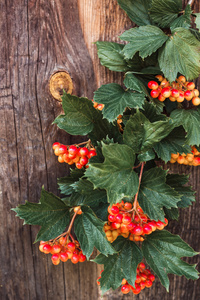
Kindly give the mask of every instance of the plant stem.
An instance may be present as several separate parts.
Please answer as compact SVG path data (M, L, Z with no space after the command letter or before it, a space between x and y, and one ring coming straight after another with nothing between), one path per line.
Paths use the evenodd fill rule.
M145 163L146 162L142 162L140 172L139 179L139 183L138 190L135 196L133 207L133 211L132 218L133 220L135 216L135 212L137 207L137 201L140 187L141 183L142 176Z
M63 233L55 238L49 241L53 241L53 242L60 238L61 237L67 235L65 236L70 235L70 237L71 237L70 233L75 219L77 214L78 214L78 213L80 209L80 207L74 214L72 218L69 226L67 231Z

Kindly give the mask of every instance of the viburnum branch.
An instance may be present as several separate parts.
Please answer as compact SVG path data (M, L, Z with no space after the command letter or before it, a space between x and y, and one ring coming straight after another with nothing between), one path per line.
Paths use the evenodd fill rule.
M137 201L140 187L142 176L145 163L146 162L142 162L140 171L139 180L139 184L137 193L136 193L133 205L133 211L132 218L133 220L135 216L135 212L137 207Z
M86 144L90 144L91 142L90 138L88 141L82 142L78 144L74 144L74 145L78 146Z
M63 233L55 238L49 241L53 241L53 242L60 238L60 237L70 235L71 238L71 234L70 233L75 219L77 214L78 214L78 213L80 209L80 207L74 214L72 218L69 226L67 231Z

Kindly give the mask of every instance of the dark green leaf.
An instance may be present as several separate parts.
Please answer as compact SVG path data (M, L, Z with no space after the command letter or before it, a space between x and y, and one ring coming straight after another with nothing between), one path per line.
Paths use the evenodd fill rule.
M155 152L153 150L149 150L149 151L139 154L138 157L139 161L144 162L151 160L155 158Z
M93 206L91 207L95 214L98 218L105 222L108 220L108 209L107 211L109 204L110 203L101 203L97 206Z
M160 121L165 121L169 120L165 115L159 112L158 111L156 106L152 103L146 101L143 107L142 112L149 121L153 123L153 122ZM160 102L159 99L158 101Z
M108 202L112 204L115 203L120 202L123 197L132 197L136 194L138 187L139 180L137 174L133 170L135 159L135 155L133 151L130 147L126 145L114 144L107 145L103 144L102 153L106 160L102 163L91 163L85 174L88 179L93 183L95 188L101 188L106 189L108 198Z
M141 262L142 258L142 254L140 248L133 242L129 240L122 237L118 237L112 244L119 253L107 257L101 254L95 258L95 262L99 264L104 264L104 270L102 274L100 279L101 287L102 292L104 293L111 288L115 289L119 287L123 278L126 278L129 283L133 286L135 286L136 274L137 265Z
M81 215L77 215L77 216L75 220L74 227L75 233L80 244L83 252L86 256L87 256L88 260L93 251L94 247L95 247L103 254L107 256L116 253L115 249L111 246L111 244L107 241L105 233L103 229L104 223L104 222L97 218L93 211L88 207L84 206L81 208L83 212Z
M199 253L197 253L187 244L178 236L170 233L167 231L163 230L154 232L146 238L142 245L142 250L145 258L148 264L158 276L161 282L165 287L168 292L169 288L169 280L167 274L175 274L180 276L184 275L188 279L198 279L198 273L194 265L190 265L179 258L188 256L191 257Z
M185 186L185 184L188 184L188 177L187 175L173 174L168 174L166 178L166 182L167 184L181 195L181 202L180 200L177 204L177 206L181 208L185 208L191 205L195 200L194 192L191 187L192 186Z
M122 53L121 54L122 49L123 51L124 45L116 43L110 42L103 42L98 41L96 43L98 51L98 56L102 65L108 68L113 71L121 72L125 72L129 70L130 68L127 63Z
M191 28L189 29L190 31L195 37L199 42L200 40L200 32L198 30Z
M112 84L102 85L94 94L94 101L95 101L99 103L103 103L105 106L103 110L103 116L106 118L110 121L112 121L117 118L118 115L123 113L126 107L128 106L132 108L137 108L135 107L141 108L144 103L145 97L143 93L134 92L130 91L131 90L126 91L119 85L114 83L110 83Z
M178 220L179 214L178 208L174 208L168 209L164 207L165 216L168 220L172 219L170 220Z
M170 161L172 152L173 153L187 153L191 151L191 147L188 145L186 145L186 142L185 133L182 127L176 127L166 138L162 140L154 146L154 150L155 150L159 158L160 158L166 162Z
M33 203L26 201L26 204L20 205L13 210L17 213L17 216L24 220L24 224L37 225L41 225L41 228L37 235L35 242L42 240L47 241L56 237L62 233L68 225L70 220L69 209L61 199L57 197L53 194L46 191L42 188L40 202L38 203Z
M129 0L117 0L122 9L127 13L131 20L139 26L152 24L149 18L149 13L148 11L150 7L151 3L151 1L149 0L133 0L135 1Z
M180 126L182 125L187 133L186 138L186 143L189 145L195 145L199 146L200 144L200 108L199 108L196 110L192 109L188 110L182 109L178 109L173 111L170 116L173 120L176 126Z
M182 1L180 0L152 0L152 5L150 9L150 18L156 23L163 28L168 27L170 27L171 23L176 19L177 19L178 15L182 9Z
M131 116L125 127L123 137L126 144L133 148L133 150L137 153L141 152L145 152L149 150L157 143L164 138L170 133L173 128L172 122L169 119L165 121L157 121L152 123L145 117L143 113L142 113L138 111L133 115L135 116Z
M127 72L124 81L124 85L129 89L136 91L140 93L142 93L146 94L147 92L146 88L139 78L138 78L134 75L132 74L134 73Z
M170 82L175 80L178 73L184 74L188 80L194 79L198 77L200 72L200 43L188 29L181 28L177 28L172 31L172 35L166 43L166 45L159 50L159 55L158 59L161 70L165 76Z
M138 197L139 203L143 210L148 215L150 219L164 221L164 215L163 206L169 209L173 207L177 208L177 204L181 199L181 195L172 188L166 183L166 178L167 172L161 168L156 167L149 170L143 173L141 184Z
M124 53L125 57L125 58L129 59L132 58L139 50L139 55L143 58L144 58L150 55L158 49L167 41L168 37L162 30L155 26L149 25L146 26L136 27L124 32L120 37L120 39L130 42L129 44L125 45L125 46L122 52Z
M58 179L58 183L61 193L67 196L71 194L74 190L72 186L71 185L75 182L79 180L84 174L84 170L82 169L71 169L70 172L70 176L68 176Z
M190 5L187 5L185 9L185 10L184 14L179 17L173 21L171 25L170 26L171 30L179 27L187 28L187 30L190 26L191 20L191 16L192 12L191 7Z

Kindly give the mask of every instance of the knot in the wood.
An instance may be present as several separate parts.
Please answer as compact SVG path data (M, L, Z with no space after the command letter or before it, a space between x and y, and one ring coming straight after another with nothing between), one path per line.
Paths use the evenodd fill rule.
M61 97L63 94L63 90L67 91L65 92L71 94L73 89L73 85L72 80L70 76L67 72L63 71L59 71L51 75L49 83L50 92L51 94L56 100L61 101L62 101Z

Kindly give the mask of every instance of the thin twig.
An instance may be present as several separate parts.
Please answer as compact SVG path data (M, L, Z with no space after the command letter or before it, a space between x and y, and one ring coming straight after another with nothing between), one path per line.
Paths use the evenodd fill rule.
M132 215L132 219L134 219L135 215L135 213L137 206L137 201L140 187L142 176L145 163L146 162L142 162L141 169L140 168L139 183L138 190L135 196L133 207L133 211L134 210Z

